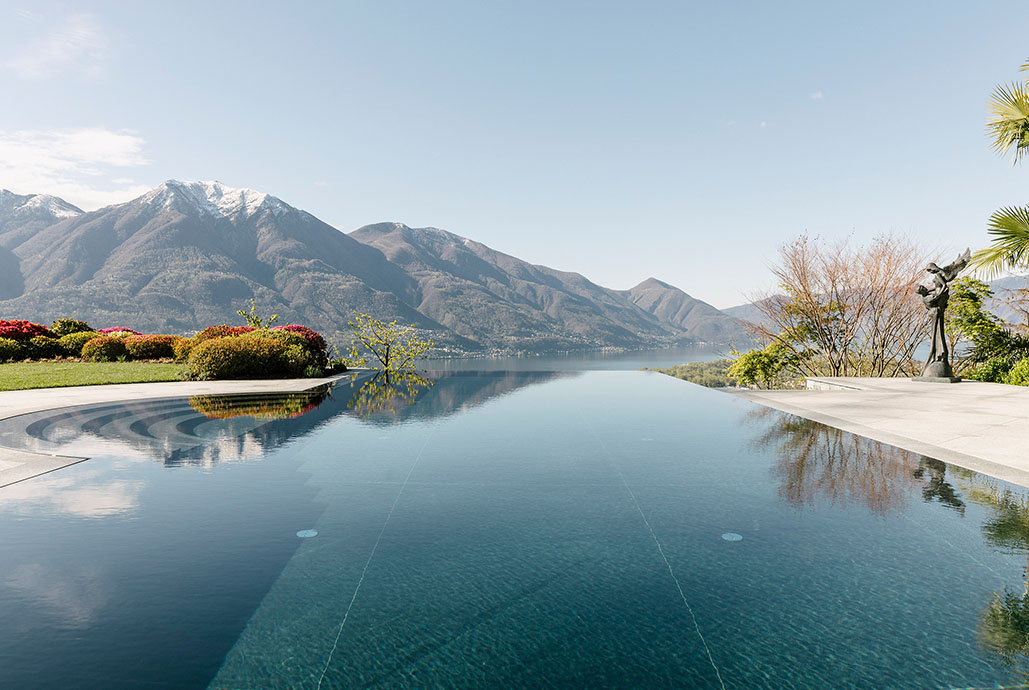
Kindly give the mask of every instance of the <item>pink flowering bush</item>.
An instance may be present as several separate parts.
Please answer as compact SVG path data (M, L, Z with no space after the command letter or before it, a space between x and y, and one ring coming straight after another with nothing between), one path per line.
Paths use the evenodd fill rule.
M307 339L309 347L313 354L324 353L326 349L326 343L323 337L316 331L306 326L295 324L288 324L288 325L272 327L272 330L282 330L296 333L303 336Z
M32 338L38 336L53 337L54 335L46 326L24 320L0 320L0 338L5 338L21 342L28 341Z

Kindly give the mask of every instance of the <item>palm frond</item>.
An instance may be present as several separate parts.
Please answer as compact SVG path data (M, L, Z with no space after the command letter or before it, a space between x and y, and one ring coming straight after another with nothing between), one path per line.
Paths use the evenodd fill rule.
M1013 149L1014 162L1018 162L1021 158L1029 153L1029 87L1025 84L1013 83L996 87L988 103L988 110L990 117L987 122L987 131L993 140L992 145L999 155L1005 155Z
M973 254L970 264L975 270L989 277L994 277L1005 269L1013 267L1026 267L1029 263L1029 207L1010 207L1000 209L990 217L986 231L993 237L991 246Z

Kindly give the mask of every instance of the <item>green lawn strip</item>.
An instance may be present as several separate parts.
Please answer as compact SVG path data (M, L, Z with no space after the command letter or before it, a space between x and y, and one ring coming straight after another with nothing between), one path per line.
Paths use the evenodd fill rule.
M143 362L69 362L20 362L0 364L0 391L87 385L173 381L183 380L184 366L180 364Z

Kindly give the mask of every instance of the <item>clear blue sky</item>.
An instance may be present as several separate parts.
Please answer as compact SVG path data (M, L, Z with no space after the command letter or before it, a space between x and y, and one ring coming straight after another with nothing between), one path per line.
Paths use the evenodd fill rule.
M1015 79L1028 54L1029 2L798 2L322 2L28 3L17 0L0 5L0 186L20 193L51 192L89 209L128 199L166 179L210 179L269 192L346 231L380 220L443 228L536 263L580 272L601 285L625 289L652 275L723 308L772 285L767 268L778 246L804 231L831 238L852 234L857 242L893 229L945 251L986 246L985 220L997 207L1028 202L1029 165L1014 167L991 152L984 134L985 104L994 85Z

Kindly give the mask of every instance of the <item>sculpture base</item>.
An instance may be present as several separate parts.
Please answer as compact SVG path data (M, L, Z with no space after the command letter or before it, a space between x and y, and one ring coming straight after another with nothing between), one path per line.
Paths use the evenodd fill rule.
M948 383L957 383L962 381L961 377L951 376L919 376L917 377L912 377L911 380L921 382Z
M954 374L948 361L933 361L925 364L920 376L914 380L935 379L954 379Z

